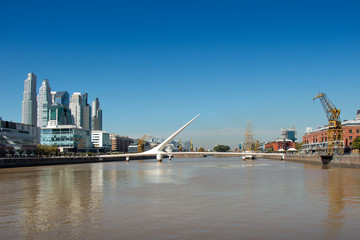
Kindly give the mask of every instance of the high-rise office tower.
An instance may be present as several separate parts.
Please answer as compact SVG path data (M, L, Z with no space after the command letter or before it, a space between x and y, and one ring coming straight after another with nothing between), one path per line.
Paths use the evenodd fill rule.
M88 94L86 93L85 92L82 96L82 107L83 111L82 124L82 129L90 131L92 129L91 126L91 117L92 119L91 111L91 107L88 103Z
M48 79L44 79L40 88L39 89L39 93L37 99L37 126L40 127L46 127L48 123L49 117L49 108L52 104L52 100L51 91Z
M83 115L83 105L82 107L83 102L81 93L77 92L75 92L72 96L70 100L69 107L71 111L72 119L73 124L77 126L78 127L82 127L82 125L83 119L82 121Z
M55 102L55 97L57 92L55 91L51 91L52 104L56 103Z
M69 95L67 91L63 91L61 92L55 92L53 103L56 104L60 104L66 107L69 107Z
M297 139L297 132L294 126L293 128L287 129L283 129L282 127L281 132L281 138L284 139L289 139L293 141L294 143Z
M33 73L28 73L28 77L24 82L24 88L22 106L22 123L36 126L37 124L37 111L36 90L36 75Z
M102 111L100 107L99 99L97 97L92 103L92 130L102 130Z
M73 125L71 113L70 109L68 107L64 106L61 104L53 104L49 109L49 117L48 126L53 126L51 127L62 125Z

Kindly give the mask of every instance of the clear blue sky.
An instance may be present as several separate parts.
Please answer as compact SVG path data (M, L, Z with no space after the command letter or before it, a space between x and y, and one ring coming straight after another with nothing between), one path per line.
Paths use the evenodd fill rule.
M179 136L184 140L192 137L196 146L211 146L218 143L234 146L242 141L247 121L251 120L256 137L262 141L275 139L280 136L280 129L295 126L300 139L307 126L316 127L326 124L327 120L319 101L313 103L312 98L320 91L324 91L341 111L341 119L353 119L360 106L360 1L355 1L195 1L105 1L1 1L0 27L1 115L5 120L21 121L21 107L23 84L28 72L34 72L38 77L38 88L44 78L48 78L53 91L88 92L90 100L99 97L103 113L103 128L108 132L140 138L143 134L165 137L199 113L200 117Z

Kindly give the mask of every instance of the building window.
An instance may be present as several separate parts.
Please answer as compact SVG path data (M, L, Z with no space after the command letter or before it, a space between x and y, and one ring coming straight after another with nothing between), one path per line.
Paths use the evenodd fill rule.
M360 129L356 129L356 133L360 133Z
M352 133L352 129L351 130L350 128L349 133Z
M349 136L349 140L352 140L354 138L351 136Z

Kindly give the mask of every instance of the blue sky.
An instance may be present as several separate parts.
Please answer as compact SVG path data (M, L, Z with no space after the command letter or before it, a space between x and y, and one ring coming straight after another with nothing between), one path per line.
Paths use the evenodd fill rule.
M280 129L295 126L301 139L307 125L314 128L326 124L327 120L319 101L312 103L312 98L320 91L324 91L341 111L341 119L353 119L360 106L359 96L360 78L360 1L168 1L6 1L1 4L0 24L1 116L6 120L21 122L21 107L23 84L28 72L34 72L38 77L38 88L44 78L48 78L53 91L88 92L90 100L99 97L103 113L103 130L133 137L140 137L145 134L164 138L200 112L200 117L179 136L185 140L192 137L196 146L210 146L219 143L235 146L244 139L244 131L247 121L251 120L256 138L263 141L272 140L280 136Z

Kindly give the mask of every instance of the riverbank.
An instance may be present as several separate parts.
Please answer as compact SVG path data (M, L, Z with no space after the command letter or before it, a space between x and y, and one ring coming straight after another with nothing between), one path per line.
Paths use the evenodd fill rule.
M72 164L93 163L99 162L122 161L126 161L126 157L109 158L103 159L96 156L92 157L88 157L84 156L85 157L41 157L7 158L0 158L0 168L26 167L36 166L57 165ZM147 157L143 156L141 157L132 157L131 160L136 160L151 159L154 157Z
M355 168L360 168L360 156L358 155L335 155L328 164L324 164L322 159L320 155L311 155L285 154L285 161L299 162L304 163L316 164L321 165L327 165L331 167L336 167ZM262 157L266 159L281 160L281 158L277 156L265 155Z
M90 157L38 157L16 158L0 158L0 168L25 167L35 166L56 165L72 164L93 163L99 162L122 161L126 161L126 157L108 158L99 158L98 156ZM360 155L335 155L329 163L325 165L332 167L359 168L360 168ZM311 155L285 154L285 161L323 165L323 161L319 155ZM261 158L276 160L281 160L281 156L263 155L258 157ZM155 158L151 156L131 157L131 160L136 160L153 159ZM198 156L189 155L187 156L182 156L181 158L191 157L192 158L205 157L200 155ZM223 157L229 157L224 155Z

